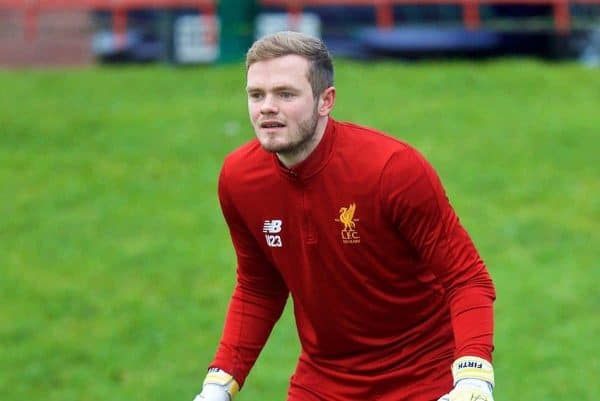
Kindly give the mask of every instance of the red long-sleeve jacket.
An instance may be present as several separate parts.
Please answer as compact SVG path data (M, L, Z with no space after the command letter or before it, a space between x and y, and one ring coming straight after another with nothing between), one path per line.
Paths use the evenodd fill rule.
M337 368L360 375L378 374L399 369L417 372L426 365L437 365L449 374L449 365L453 358L469 355L491 359L492 349L494 288L486 268L467 233L461 225L433 168L414 148L401 141L374 130L347 123L337 122L330 118L322 141L306 160L290 170L282 166L276 156L263 150L256 139L233 152L226 159L219 179L219 197L237 256L237 283L231 300L221 341L212 364L232 374L242 386L291 293L303 358L314 364ZM415 379L408 373L403 386Z

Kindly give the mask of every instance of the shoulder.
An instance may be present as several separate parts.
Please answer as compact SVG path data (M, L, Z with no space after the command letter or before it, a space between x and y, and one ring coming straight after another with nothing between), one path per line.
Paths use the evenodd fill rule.
M433 166L417 148L405 141L382 131L372 128L347 122L338 122L338 129L340 134L336 146L343 151L338 153L347 159L346 164L351 165L358 171L370 171L380 177L380 182L385 188L402 187L409 185L417 179L424 179L437 182L438 178Z
M251 171L257 171L266 167L272 167L272 155L262 149L258 140L253 139L237 148L225 156L222 168L230 177L244 176Z
M365 149L382 156L387 155L389 156L397 152L401 152L412 148L412 146L406 142L383 131L373 128L349 122L337 122L340 141L335 145L344 148L355 149L357 152L364 153Z
M227 188L228 192L245 194L253 191L274 175L274 166L273 155L265 151L257 140L253 139L237 148L226 156L222 165L219 180L219 186L221 190Z
M411 144L388 133L369 127L349 122L337 122L338 138L336 145L341 154L345 154L356 162L363 160L364 163L375 164L381 167L386 166L391 159L401 159L406 157L411 158L415 156L420 157L419 153Z
M226 155L224 162L224 165L234 167L241 167L248 164L244 162L250 158L254 162L259 161L269 155L261 147L257 139L253 139L235 149Z

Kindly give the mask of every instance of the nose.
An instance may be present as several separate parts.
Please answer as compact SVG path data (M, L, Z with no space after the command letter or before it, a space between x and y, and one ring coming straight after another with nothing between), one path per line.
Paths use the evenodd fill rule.
M273 95L266 95L260 109L261 114L276 114L278 111L278 109Z

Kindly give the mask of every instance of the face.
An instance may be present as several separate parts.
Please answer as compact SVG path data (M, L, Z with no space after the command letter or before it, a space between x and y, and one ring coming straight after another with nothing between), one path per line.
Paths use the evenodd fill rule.
M258 140L264 149L270 152L276 152L282 161L301 161L316 145L316 133L320 115L319 110L319 98L315 99L307 75L310 63L304 58L296 55L289 55L273 59L254 63L249 68L247 74L247 83L248 105L250 118Z

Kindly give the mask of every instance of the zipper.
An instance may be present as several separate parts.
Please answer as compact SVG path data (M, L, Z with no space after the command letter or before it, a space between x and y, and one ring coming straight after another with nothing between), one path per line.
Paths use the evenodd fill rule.
M313 217L312 212L312 206L309 199L308 192L303 187L302 194L302 202L303 224L303 234L304 240L306 244L316 244L318 239Z

